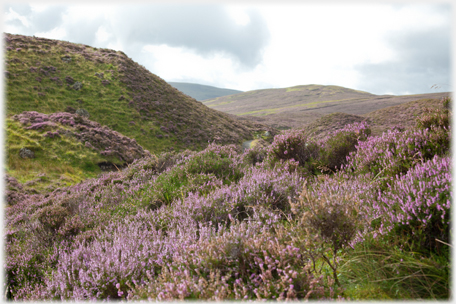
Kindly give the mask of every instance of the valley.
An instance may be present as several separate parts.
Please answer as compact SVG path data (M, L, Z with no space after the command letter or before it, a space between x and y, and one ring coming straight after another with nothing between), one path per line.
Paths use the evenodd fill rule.
M289 88L251 91L199 101L173 87L121 52L51 39L5 34L5 77L4 272L3 299L11 301L210 301L447 300L451 298L451 203L452 199L451 142L452 99L445 93L398 96L380 96L337 86L305 85Z

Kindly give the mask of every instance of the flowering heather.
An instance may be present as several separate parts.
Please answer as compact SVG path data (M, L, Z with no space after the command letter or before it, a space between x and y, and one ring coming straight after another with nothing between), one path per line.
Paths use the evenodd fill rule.
M134 139L128 138L117 132L101 126L100 124L92 121L79 115L66 112L60 112L49 114L44 114L33 111L27 111L13 116L13 119L28 127L24 129L42 130L41 129L50 131L49 128L54 132L44 134L47 137L54 137L58 136L58 130L65 134L70 134L84 144L87 142L97 151L104 151L100 154L107 156L114 156L118 158L123 162L130 163L135 159L150 155L148 151L143 149ZM71 127L71 129L63 129L61 126Z
M388 190L377 194L378 197L373 207L376 215L382 219L382 231L388 231L394 228L400 231L406 231L419 241L424 243L423 245L431 249L435 246L440 246L435 240L436 238L445 242L449 242L450 209L451 201L451 161L449 157L443 157L435 156L434 158L423 163L418 164L404 175L392 181Z
M449 235L451 184L449 146L450 130L442 113L425 113L416 129L404 131L397 128L377 137L370 136L368 125L364 122L346 125L325 138L310 137L305 131L289 130L276 136L270 146L266 141L244 152L239 145L225 145L252 137L252 129L261 134L267 129L235 120L226 115L207 110L194 100L187 98L120 52L51 40L6 34L10 67L22 65L23 70L11 70L16 80L24 74L33 77L28 68L35 66L46 87L40 89L36 82L26 86L33 94L46 92L46 98L37 101L42 103L55 98L54 93L71 94L73 102L61 106L69 111L50 114L18 110L8 121L10 128L40 138L40 143L64 142L65 136L71 136L80 142L74 145L103 159L117 159L119 163L101 162L100 167L115 170L64 188L68 173L58 176L59 186L39 194L29 191L29 185L47 181L51 175L34 175L26 184L6 175L6 194L4 241L5 247L5 298L11 300L79 300L173 301L178 300L331 300L354 295L354 299L447 299L449 295ZM118 123L166 149L187 147L203 151L169 152L153 155L139 145L139 137L135 140L76 113L83 106L90 110L91 118L99 114L90 98L95 98L99 107L108 99L120 104L129 105L136 116L124 116ZM102 94L89 97L93 82L101 82L100 72L112 84L102 88ZM89 80L71 67L90 65ZM69 74L87 86L79 92L70 89L75 80ZM56 88L54 72L68 84L68 88ZM19 164L24 166L38 159L23 159L16 155ZM61 62L64 54L73 59L69 62ZM388 273L384 278L375 276L381 272ZM15 52L15 48L24 48L27 52ZM35 141L29 143L31 149L36 147ZM117 102L121 95L127 101ZM53 55L58 61L48 60Z
M308 138L302 131L294 130L288 130L283 133L274 137L274 140L269 147L268 152L267 161L272 164L282 160L292 160L298 163L300 166L311 165L311 171L313 170L312 165L314 164L314 160L318 157L320 148L318 144Z
M365 141L358 142L356 153L352 153L348 158L349 162L347 166L359 173L365 173L370 172L375 175L384 176L394 176L400 173L405 173L419 161L422 160L430 159L436 154L440 155L448 152L450 134L449 130L442 129L434 131L427 129L409 130L402 132L397 130L385 132L380 137L370 137Z

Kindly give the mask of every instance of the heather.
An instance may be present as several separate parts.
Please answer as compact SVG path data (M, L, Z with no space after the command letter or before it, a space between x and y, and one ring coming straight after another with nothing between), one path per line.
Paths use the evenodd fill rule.
M347 125L324 138L315 138L301 130L288 130L277 136L269 147L258 146L244 151L235 145L211 144L201 151L166 152L137 159L124 168L41 194L26 193L19 182L10 176L7 180L8 193L5 228L7 299L23 300L229 300L429 299L449 299L449 256L451 240L450 218L451 184L449 146L450 126L437 123L423 129L420 116L415 129L408 131L392 130L379 136L371 136L366 122ZM66 122L42 119L30 125L51 122L44 130L67 126ZM424 115L442 115L437 110ZM69 125L72 115L66 118Z

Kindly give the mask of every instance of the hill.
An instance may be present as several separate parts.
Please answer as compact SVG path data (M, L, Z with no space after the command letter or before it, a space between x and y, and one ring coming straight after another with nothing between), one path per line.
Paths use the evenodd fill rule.
M5 74L6 78L6 112L8 117L26 111L35 111L47 114L57 112L70 112L76 109L85 109L90 115L90 119L137 140L140 145L152 152L161 152L172 146L176 151L185 148L201 149L207 146L208 141L216 141L222 143L238 143L245 139L249 139L264 126L239 120L233 116L210 109L176 89L129 58L123 52L106 49L99 49L85 45L43 38L6 34Z
M375 95L367 92L359 91L338 86L310 85L304 85L287 88L277 89L269 89L250 91L239 94L216 98L202 101L204 104L211 108L247 118L251 120L268 124L280 128L299 128L306 124L310 123L322 116L336 112L340 112L355 115L362 115L383 108L425 98L439 98L450 95L447 93L436 93L400 96L386 95Z
M47 179L69 180L73 183L100 173L101 167L110 168L121 167L149 153L155 154L166 151L197 150L205 149L210 141L222 144L240 144L267 130L274 135L274 130L266 126L239 119L232 115L213 110L179 91L129 58L122 52L62 41L19 35L5 34L6 51L5 60L7 138L7 172L24 183L43 179L42 174L47 175ZM19 158L19 151L24 148L34 152L35 158ZM19 119L22 113L34 119Z
M198 84L178 82L168 82L168 83L182 92L199 101L235 94L242 93L242 91L237 90L220 88L211 86Z

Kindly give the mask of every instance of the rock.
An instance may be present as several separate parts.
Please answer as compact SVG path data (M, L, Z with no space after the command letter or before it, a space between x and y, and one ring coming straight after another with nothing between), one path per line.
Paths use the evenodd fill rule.
M78 109L74 112L78 115L88 118L90 117L90 115L88 111L82 108Z
M71 57L68 55L64 55L66 56L61 57L61 60L68 63L69 62L71 61Z
M73 84L73 88L76 90L80 90L82 88L83 84L80 82L77 81Z
M33 158L35 157L34 152L27 148L21 148L19 152L19 156L22 158Z

